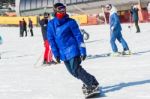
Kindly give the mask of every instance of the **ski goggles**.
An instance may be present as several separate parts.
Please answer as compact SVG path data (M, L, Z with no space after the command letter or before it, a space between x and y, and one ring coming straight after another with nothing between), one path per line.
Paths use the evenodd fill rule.
M62 13L66 12L66 7L64 6L60 6L54 9L56 13L57 12Z

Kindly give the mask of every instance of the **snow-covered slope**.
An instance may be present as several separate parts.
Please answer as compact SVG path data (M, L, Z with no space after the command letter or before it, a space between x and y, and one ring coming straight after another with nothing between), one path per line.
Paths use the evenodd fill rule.
M3 43L0 47L1 58L0 61L0 99L85 99L81 89L82 83L80 80L76 79L69 74L65 67L63 63L56 65L49 66L43 67L39 65L42 63L42 54L44 50L43 45L42 36L39 28L34 28L34 37L31 37L29 32L27 37L19 38L19 29L16 27L0 27L0 34L3 38ZM103 99L150 99L150 94L149 96L150 88L150 23L140 24L141 33L135 33L135 28L133 25L130 30L128 27L129 24L122 24L123 30L123 35L128 44L130 49L134 54L134 55L127 57L104 57L103 54L111 52L109 40L109 26L107 25L87 26L81 27L90 33L90 38L87 42L86 40L87 54L91 56L81 64L87 71L95 76L98 80L104 94L104 97L98 98ZM118 47L121 52L122 50L122 46L117 42Z

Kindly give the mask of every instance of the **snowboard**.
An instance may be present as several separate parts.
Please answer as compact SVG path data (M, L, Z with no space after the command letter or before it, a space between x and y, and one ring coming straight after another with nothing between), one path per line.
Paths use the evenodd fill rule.
M98 88L89 93L86 93L85 90L82 90L84 95L85 95L85 99L91 98L95 98L102 97L103 96L102 92L102 88L100 87L98 87Z
M99 90L97 91L95 91L90 93L86 95L85 94L85 99L92 98L100 97L101 91Z

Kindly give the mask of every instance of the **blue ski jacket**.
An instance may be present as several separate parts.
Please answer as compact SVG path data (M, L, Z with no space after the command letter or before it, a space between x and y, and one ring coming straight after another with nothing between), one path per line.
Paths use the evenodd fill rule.
M122 29L120 23L119 17L118 17L117 13L112 13L110 16L110 29L113 31L111 32L116 31L121 31Z
M56 17L48 22L47 32L47 36L48 40L51 45L51 48L54 55L54 57L61 57L59 58L63 61L69 60L74 57L77 56L86 55L86 50L84 42L83 37L75 20L68 17L70 16L66 15L63 19L57 19Z

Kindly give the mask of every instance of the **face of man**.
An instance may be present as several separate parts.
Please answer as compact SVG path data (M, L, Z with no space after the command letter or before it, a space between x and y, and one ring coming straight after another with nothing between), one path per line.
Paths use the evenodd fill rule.
M111 10L112 6L110 5L106 5L105 8L105 12L109 12Z
M60 6L55 9L56 12L56 16L58 19L62 19L66 14L66 7L64 6Z

